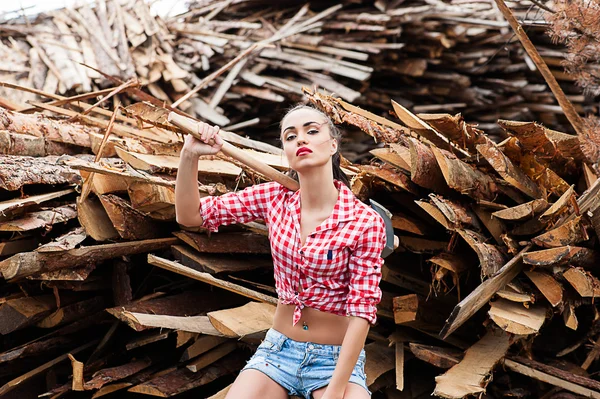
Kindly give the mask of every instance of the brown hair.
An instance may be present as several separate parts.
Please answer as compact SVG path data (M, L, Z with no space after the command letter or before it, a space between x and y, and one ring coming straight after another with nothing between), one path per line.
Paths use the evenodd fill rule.
M320 110L310 105L300 103L290 108L281 120L280 125L280 130L283 126L281 124L286 117L293 112L300 109L310 109L320 114L326 119L330 132L330 137L336 140L338 144L338 150L332 157L332 170L334 179L342 181L347 186L350 188L350 182L348 178L341 168L341 157L339 151L339 146L341 143L342 131L334 124L332 119ZM288 175L296 180L298 180L297 172L291 169L290 168Z

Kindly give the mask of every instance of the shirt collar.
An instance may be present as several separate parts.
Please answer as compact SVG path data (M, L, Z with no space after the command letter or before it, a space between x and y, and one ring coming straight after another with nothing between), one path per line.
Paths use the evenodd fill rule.
M316 232L336 227L341 222L349 221L355 219L354 209L355 205L355 197L353 193L342 181L334 179L334 184L339 192L338 199L329 218L324 221L317 229ZM300 219L300 190L298 190L292 194L287 207Z

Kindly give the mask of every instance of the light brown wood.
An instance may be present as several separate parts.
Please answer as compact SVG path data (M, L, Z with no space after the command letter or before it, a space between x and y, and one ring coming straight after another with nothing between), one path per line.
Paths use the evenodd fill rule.
M210 321L216 329L224 335L228 337L236 338L265 331L273 326L275 311L275 306L269 303L250 302L245 305L237 308L227 309L206 313Z
M237 345L235 341L230 340L205 353L192 360L186 367L189 370L195 373L200 371L209 365L213 363L221 358L237 349Z
M546 318L546 310L543 306L537 305L531 305L526 307L521 304L503 299L499 299L491 303L491 307L488 313L491 319L501 328L506 331L516 335L527 335L537 333L543 324Z
M488 376L491 372L493 368L504 356L510 347L511 341L510 336L502 331L498 332L490 331L485 336L466 351L463 359L444 374L436 377L436 386L433 394L441 397L448 398L460 399L467 395L473 395L484 391L488 381Z

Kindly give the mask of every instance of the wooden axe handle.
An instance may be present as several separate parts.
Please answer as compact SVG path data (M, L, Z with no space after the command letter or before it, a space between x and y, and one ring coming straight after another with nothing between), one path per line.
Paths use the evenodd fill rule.
M299 189L299 183L295 180L253 157L247 154L242 150L223 140L223 144L221 151L226 155L237 160L250 168L271 179L281 184L288 189L295 191ZM172 123L194 137L200 140L200 135L198 134L199 122L171 111L168 116L168 121Z

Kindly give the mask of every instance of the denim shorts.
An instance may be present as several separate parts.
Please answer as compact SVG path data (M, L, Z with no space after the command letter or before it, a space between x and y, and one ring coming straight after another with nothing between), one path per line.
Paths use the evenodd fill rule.
M251 369L259 370L287 390L289 395L301 396L310 399L313 391L328 385L331 379L339 357L341 345L325 345L308 342L301 342L293 340L280 332L272 328L268 330L265 338L242 370ZM371 395L366 384L366 375L364 369L366 357L364 349L362 349L357 362L352 372L349 382L360 385Z

